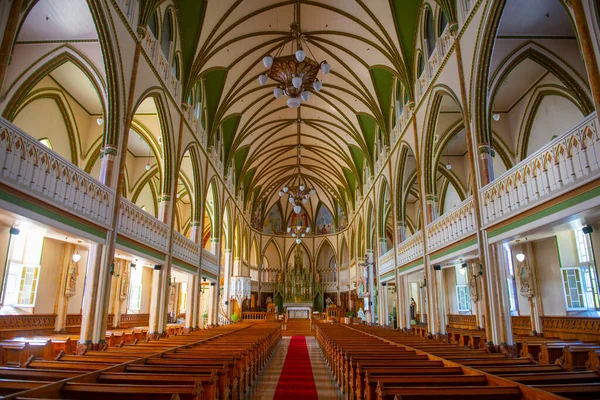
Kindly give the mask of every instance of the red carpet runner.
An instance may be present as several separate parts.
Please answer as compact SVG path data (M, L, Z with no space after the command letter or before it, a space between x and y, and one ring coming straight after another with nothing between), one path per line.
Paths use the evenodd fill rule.
M275 393L274 400L290 400L301 399L305 400L318 399L318 396L315 384L309 355L305 337L301 336L292 336L286 357Z

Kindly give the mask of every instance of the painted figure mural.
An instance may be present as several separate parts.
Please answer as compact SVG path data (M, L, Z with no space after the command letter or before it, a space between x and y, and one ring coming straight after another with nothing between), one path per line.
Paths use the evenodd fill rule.
M331 234L335 233L335 229L333 217L329 209L321 203L316 219L316 228L315 230L316 234Z
M282 220L283 220L281 211L280 207L278 203L274 204L266 215L263 222L263 232L267 234L279 234L283 232Z

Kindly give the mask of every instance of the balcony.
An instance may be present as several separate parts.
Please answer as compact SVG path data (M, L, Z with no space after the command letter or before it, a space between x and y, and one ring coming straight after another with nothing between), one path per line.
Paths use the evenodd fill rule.
M168 61L160 47L160 44L153 34L150 29L146 29L146 35L142 40L142 46L148 56L161 79L175 100L178 100L181 92L181 85L178 79L174 76L173 71Z
M118 233L122 235L165 253L168 252L168 244L170 227L153 216L140 208L125 198L121 198L119 206L117 228Z
M383 275L393 270L394 268L394 254L395 250L391 249L379 258L379 275Z
M196 267L199 263L200 251L200 246L196 243L180 233L174 231L173 234L172 253L173 257L177 258L186 262Z
M458 241L476 232L476 225L474 201L472 196L471 196L447 213L441 216L427 226L427 251L429 253Z
M203 271L206 271L216 276L217 275L218 267L219 263L217 257L209 251L205 249L202 249L202 267Z
M136 32L138 24L139 0L118 0L117 3L123 15L127 21L131 29Z
M0 179L3 183L27 195L32 197L106 228L110 228L114 194L112 190L98 181L3 118L0 118L0 164L2 168Z
M482 210L483 224L486 228L525 211L598 178L600 171L598 161L600 157L600 147L598 133L599 122L595 111L563 134L553 140L484 187L480 191Z
M396 249L397 249L398 265L401 266L410 263L410 262L423 257L423 249L422 232L418 230L417 232L399 244Z

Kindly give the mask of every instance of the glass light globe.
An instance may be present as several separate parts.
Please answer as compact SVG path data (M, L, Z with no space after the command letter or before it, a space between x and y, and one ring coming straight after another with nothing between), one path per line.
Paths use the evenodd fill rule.
M519 253L516 256L516 258L519 262L523 262L525 259L525 255L523 253Z
M299 187L300 191L302 191L306 188L305 187L304 185L300 185Z
M297 205L293 207L295 213L298 214L301 212L302 208L301 206Z
M292 237L296 237L297 236L296 233L292 233Z
M306 91L302 91L300 95L301 99L306 102L307 101L309 100L310 96L310 92Z
M296 241L297 244L300 244L301 243L301 239L297 238Z
M328 74L330 72L331 68L329 64L325 61L324 60L321 64L321 70L324 74Z
M289 108L298 108L301 104L301 99L296 97L291 97L287 99L287 104Z
M288 226L287 229L288 234L291 230L291 227Z
M302 226L301 225L297 225L296 227L298 231L301 230Z
M283 94L283 90L281 88L277 87L278 88L275 88L273 92L274 96L276 99L280 98Z
M263 58L263 65L267 68L271 68L271 67L273 63L273 57L269 55L268 55L264 57Z
M283 192L287 193L289 189L287 188L289 187L284 187L283 190Z
M302 232L301 237L304 238L305 236L304 232L303 234Z
M303 204L307 204L308 202L308 198L305 198L302 200Z
M496 113L495 112L492 116L494 121L499 121L500 118L500 114Z
M314 189L313 188L310 192L310 194L314 196L315 194L316 196L316 190Z
M104 122L103 118L99 117L98 119L97 117L96 123L97 121L97 125L101 126L102 124L103 126Z
M295 52L295 56L298 62L301 62L305 60L306 54L304 50L300 49Z
M260 85L265 85L268 79L268 78L266 74L261 74L258 78Z
M293 197L289 197L289 201L290 203L294 203L294 198Z
M77 252L72 255L72 258L73 262L79 262L81 258L81 255Z
M318 92L319 91L321 90L322 86L322 82L318 80L316 80L313 84L313 86L314 90Z
M310 232L310 227L307 227L306 230L307 233Z
M284 192L283 191L279 191L279 195L281 198L284 194Z
M148 172L151 168L151 167L149 163L147 164L146 164L145 168Z
M292 85L297 89L299 89L302 85L303 79L300 77L293 77L292 80Z

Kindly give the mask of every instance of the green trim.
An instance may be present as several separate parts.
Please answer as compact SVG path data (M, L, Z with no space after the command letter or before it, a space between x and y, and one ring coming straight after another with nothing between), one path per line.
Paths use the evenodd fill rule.
M528 216L522 218L504 226L494 229L488 230L488 238L492 238L506 232L561 211L567 208L574 206L583 202L594 198L600 195L600 186L599 186L586 192L566 200L540 211Z
M156 251L152 249L147 248L133 241L133 240L118 234L116 242L120 245L124 246L130 249L147 255L157 259L164 259L166 254L161 252Z
M402 267L398 268L398 272L403 272L411 270L419 266L423 265L423 259L421 258L417 259L417 260Z
M81 223L81 221L76 221L66 217L63 215L37 205L27 200L29 196L25 194L21 197L17 197L1 189L0 190L0 199L17 206L40 215L54 220L102 239L103 242L106 238L106 232Z
M190 272L195 273L197 272L198 268L191 265L185 262L175 258L174 257L172 262L173 264L178 266Z
M431 254L430 257L431 260L437 259L441 257L452 253L453 252L464 249L465 248L472 245L477 244L477 240L478 239L474 238L472 239L467 241L459 244L452 245L449 247L439 251Z
M394 272L393 270L381 276L380 277L381 280L386 279L392 276L393 278L395 270Z
M555 237L557 252L557 254L559 263L559 267L562 268L562 264L560 252L560 249L558 241L558 237L556 235Z
M217 275L211 273L205 270L202 270L202 276L205 276L209 278L216 279L217 277Z

